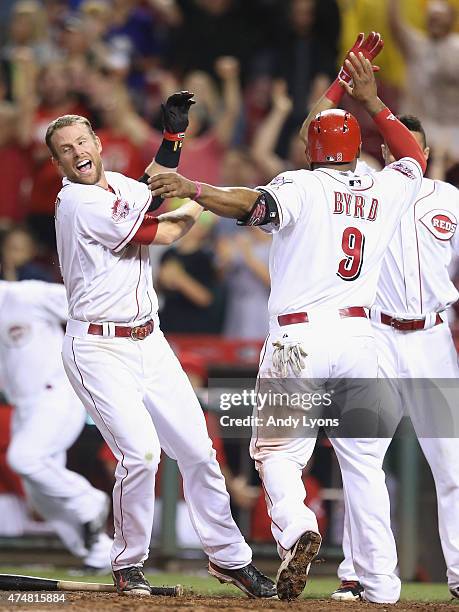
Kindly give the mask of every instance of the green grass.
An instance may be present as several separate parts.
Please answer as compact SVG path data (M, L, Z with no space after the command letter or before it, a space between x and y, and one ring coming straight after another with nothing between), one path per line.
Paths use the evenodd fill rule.
M195 594L202 595L223 595L227 596L234 595L240 596L240 591L234 587L219 584L216 580L205 575L186 575L174 573L147 573L146 575L153 585L161 586L166 585L182 584L185 588L192 589ZM0 573L37 576L45 578L91 582L111 582L111 575L93 577L89 576L76 576L63 570L58 570L35 566L26 567L8 566L0 566ZM402 589L402 599L419 602L450 601L451 597L445 584L427 583L405 583ZM310 599L326 599L337 586L337 581L333 578L317 578L311 577L303 597Z

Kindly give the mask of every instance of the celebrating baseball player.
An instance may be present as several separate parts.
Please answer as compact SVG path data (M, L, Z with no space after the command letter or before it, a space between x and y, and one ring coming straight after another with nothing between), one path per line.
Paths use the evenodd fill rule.
M419 191L426 164L422 151L412 135L379 99L371 61L381 47L380 36L349 52L339 78L330 88L341 91L347 79L346 89L369 113L398 161L373 175L355 173L361 142L359 124L349 112L331 110L317 115L309 127L307 157L312 169L282 173L266 186L255 190L243 188L219 188L194 182L177 175L162 173L149 180L153 196L191 197L216 214L239 219L240 224L261 226L274 235L270 260L271 292L269 302L270 332L261 353L259 378L269 378L286 369L289 376L312 379L377 378L377 357L375 343L367 313L374 301L382 257L402 215L413 203ZM332 438L340 464L348 510L352 559L367 600L378 603L396 603L400 593L400 581L396 574L396 551L389 518L389 503L381 457L381 441L373 438ZM322 544L315 515L303 503L305 495L301 474L313 451L315 438L289 438L265 439L256 431L251 443L251 452L263 482L274 534L282 560L277 577L277 591L281 599L294 599L304 590L310 565Z
M377 288L376 299L370 313L378 354L379 376L395 380L403 379L396 392L390 396L396 405L389 408L396 414L395 426L406 411L411 419L423 452L432 470L437 494L439 533L447 568L448 585L452 595L459 599L459 521L457 515L459 504L459 478L455 467L459 462L459 447L455 437L445 437L447 424L442 422L438 404L434 409L431 396L424 399L418 389L416 379L459 378L457 354L447 321L446 309L458 299L459 294L450 279L448 268L452 255L459 253L459 241L456 229L459 216L459 191L448 183L424 178L413 208L404 214L384 256ZM346 557L337 571L342 583L332 595L332 599L344 601L361 599L363 590L352 562L349 541L349 529L347 518L344 525L343 548ZM412 133L422 148L427 162L429 152L423 127L417 117L405 116L399 119ZM333 108L339 103L339 98L330 98L325 95L313 108L302 126L301 133L306 143L309 124L317 113ZM386 142L381 148L387 166L395 161ZM392 438L382 440L381 451L385 454ZM357 171L372 171L369 167L358 162Z
M20 475L28 498L39 513L53 527L69 550L81 558L88 568L106 569L110 564L110 551L113 541L105 534L105 523L109 508L109 499L106 494L92 487L86 479L65 467L66 451L80 434L85 422L85 411L69 384L62 364L61 351L63 336L62 325L67 319L67 300L63 285L36 281L9 282L0 280L0 363L5 394L14 408L11 440L7 453L7 460L11 468Z
M113 498L115 533L111 559L115 583L120 594L149 595L152 590L141 569L147 556L153 521L155 477L162 449L177 462L183 477L184 494L193 524L209 557L209 572L223 582L231 582L252 597L271 597L276 595L275 585L251 564L251 551L232 518L228 493L207 432L202 411L189 381L160 330L148 251L148 244L170 244L185 234L202 212L202 207L194 201L183 205L179 210L154 217L147 212L163 201L159 197L153 199L146 183L155 172L176 170L193 95L183 91L170 97L163 108L164 138L156 156L139 181L103 169L101 158L101 145L88 120L78 116L62 116L49 125L45 139L55 162L65 177L56 204L56 228L58 252L69 303L69 317L63 349L64 366L70 381L118 461Z

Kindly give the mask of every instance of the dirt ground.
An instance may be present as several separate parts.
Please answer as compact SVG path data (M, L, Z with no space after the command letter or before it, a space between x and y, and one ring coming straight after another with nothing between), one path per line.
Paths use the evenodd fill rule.
M0 612L13 611L18 612L36 610L42 612L55 612L59 610L70 612L109 612L149 612L153 610L167 610L167 612L206 612L216 610L225 610L229 612L243 612L247 610L260 611L277 611L284 610L290 612L310 611L319 612L364 612L372 610L402 612L422 611L433 612L459 612L459 602L453 603L425 603L403 602L393 606L370 604L361 602L343 603L324 600L302 600L291 602L253 600L233 597L215 597L193 596L187 595L180 598L158 597L121 597L115 594L67 593L65 604L44 604L36 603L24 604L7 602L7 593L3 592L0 598Z

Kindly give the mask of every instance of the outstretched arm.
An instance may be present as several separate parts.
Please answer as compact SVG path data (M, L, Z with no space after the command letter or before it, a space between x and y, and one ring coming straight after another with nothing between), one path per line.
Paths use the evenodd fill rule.
M413 51L413 47L416 45L418 37L423 35L419 32L417 32L407 24L402 15L401 4L400 0L389 0L388 5L388 21L393 36L402 54L405 58L409 57Z
M338 107L345 92L339 81L351 82L351 77L346 70L343 64L336 79L324 94L311 109L300 130L300 137L306 145L307 143L308 129L310 124L317 114L326 110ZM355 53L362 52L364 56L372 62L382 50L384 43L379 33L372 32L365 38L364 32L359 34L353 46L346 55L345 62L349 57L351 52ZM372 69L377 70L377 66Z
M202 183L197 183L175 173L165 173L153 176L149 182L153 196L168 197L192 198L206 209L210 210L220 216L239 219L244 219L250 214L261 194L255 190L242 187L228 187L222 188Z

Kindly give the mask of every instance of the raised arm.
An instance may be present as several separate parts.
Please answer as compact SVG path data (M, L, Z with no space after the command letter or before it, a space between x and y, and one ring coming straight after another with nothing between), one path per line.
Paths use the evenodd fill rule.
M358 56L351 52L349 58L345 62L344 66L352 78L353 86L341 80L342 85L350 96L361 103L371 116L386 143L396 160L406 157L410 157L419 163L424 174L427 164L422 150L412 133L397 119L383 102L377 97L377 86L371 62L359 52Z
M215 126L216 135L221 145L226 146L230 144L241 108L241 91L239 75L239 63L237 59L230 56L218 58L215 65L216 72L222 81L222 85L223 109Z
M401 3L400 0L388 0L388 20L391 32L403 56L406 58L411 55L414 45L416 45L417 39L420 34L407 24L402 15Z
M257 130L251 150L252 156L258 167L266 178L270 179L285 170L285 161L275 153L275 147L284 124L292 109L292 102L287 93L287 85L285 81L279 80L274 83L272 89L272 108L268 115Z
M182 146L189 120L188 117L189 109L195 102L192 98L194 94L186 91L182 91L169 96L165 104L161 105L162 112L163 132L163 140L154 158L145 170L145 173L139 180L146 183L151 176L157 173L166 171L175 172L178 167L180 156ZM155 202L159 205L156 208L160 206L162 202Z
M300 137L306 145L309 125L316 115L323 111L338 107L344 94L344 90L340 84L340 81L350 82L351 78L343 64L336 79L324 94L312 107L300 130ZM351 52L355 53L362 52L364 56L372 62L382 50L384 43L379 33L372 32L365 38L364 32L359 34L353 46L346 55L345 62L349 57ZM373 70L377 70L376 66Z

